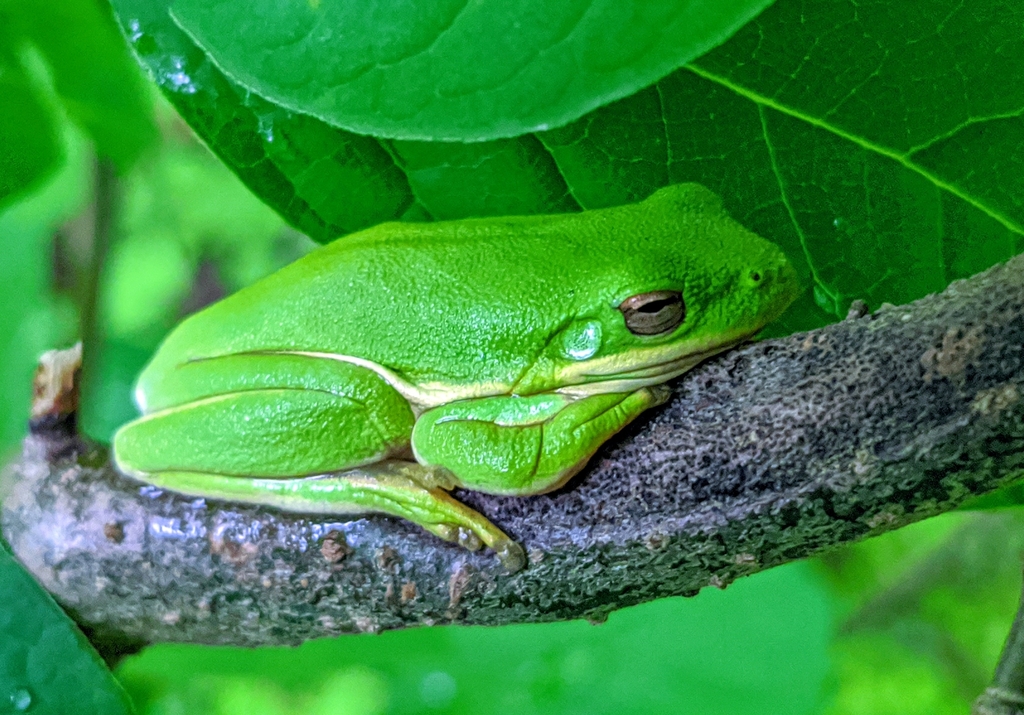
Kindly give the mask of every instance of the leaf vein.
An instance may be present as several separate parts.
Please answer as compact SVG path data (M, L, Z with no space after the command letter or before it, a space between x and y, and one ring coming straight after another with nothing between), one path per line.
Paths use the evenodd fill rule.
M1020 118L1024 115L1024 106L1011 112L998 113L979 117L969 117L961 123L948 131L938 135L921 144L913 146L907 150L906 156L910 157L918 153L922 152L972 126L991 121Z
M769 157L770 164L778 185L781 201L786 209L798 238L813 279L825 292L832 295L818 274L817 269L809 249L805 235L799 222L794 209L789 200L779 164L776 157L775 148L770 138L764 106L758 105L758 113L762 128L762 135Z
M566 193L582 211L589 208L580 200L554 154L544 141L540 133L533 133L532 135L543 150L549 157L565 187Z
M720 85L753 102L760 107L767 107L821 129L873 152L891 159L908 169L918 174L938 187L959 198L998 222L1014 233L1024 234L1024 226L1005 214L985 204L979 199L913 161L910 156L853 134L821 119L802 112L733 82L723 76L717 75L702 68L695 64L687 64L685 68L702 78Z

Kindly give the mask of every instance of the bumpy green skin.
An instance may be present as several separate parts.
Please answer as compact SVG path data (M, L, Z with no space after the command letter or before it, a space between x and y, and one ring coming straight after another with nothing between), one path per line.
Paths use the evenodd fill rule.
M522 549L485 518L446 495L454 485L491 493L525 495L557 488L581 468L602 442L667 395L661 384L709 356L751 336L788 306L797 293L794 270L780 251L727 217L715 195L695 183L666 187L638 204L573 214L464 220L429 224L383 224L327 246L182 322L169 336L139 379L136 394L143 416L120 429L113 445L122 470L152 484L188 494L266 504L296 511L326 513L381 511L410 519L438 535L475 549L482 542L495 549L511 570L523 566ZM681 292L686 308L682 325L662 335L634 335L618 307L630 296L663 290Z

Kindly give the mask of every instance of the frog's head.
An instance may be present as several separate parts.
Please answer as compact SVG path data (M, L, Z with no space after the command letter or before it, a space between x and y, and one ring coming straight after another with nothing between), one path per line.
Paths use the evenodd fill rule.
M795 269L780 249L741 226L725 214L716 195L697 184L684 184L664 188L637 206L645 209L622 236L602 239L603 265L575 282L576 309L549 341L544 355L517 385L521 392L552 389L580 395L634 390L674 378L710 356L746 340L782 314L799 293Z

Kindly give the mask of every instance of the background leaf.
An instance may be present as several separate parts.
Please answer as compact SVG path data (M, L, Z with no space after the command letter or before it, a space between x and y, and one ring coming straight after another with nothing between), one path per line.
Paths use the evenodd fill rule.
M411 140L480 141L513 136L566 123L597 107L633 93L724 41L773 0L564 0L555 4L536 0L445 0L438 2L387 0L353 3L324 0L305 3L175 0L171 12L176 21L232 79L276 104L360 134Z
M112 159L122 172L128 169L143 150L154 143L157 136L147 92L106 5L92 0L65 0L55 3L37 3L30 0L11 0L6 7L11 25L12 43L29 43L40 52L50 73L53 89L70 118L86 131L96 144L99 153Z
M27 713L34 715L119 715L133 712L128 698L76 626L9 554L4 544L0 541L0 712Z

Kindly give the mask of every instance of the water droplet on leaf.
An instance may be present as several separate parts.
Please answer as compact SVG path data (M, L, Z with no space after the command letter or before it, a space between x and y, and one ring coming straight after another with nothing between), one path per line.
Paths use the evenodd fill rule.
M28 711L32 704L32 693L26 688L18 688L11 693L9 697L10 703L16 712L24 712Z
M455 680L450 674L440 671L435 671L425 675L420 684L420 694L423 701L429 708L440 709L448 707L454 699L457 693L457 684Z

